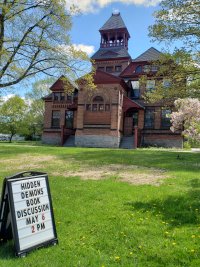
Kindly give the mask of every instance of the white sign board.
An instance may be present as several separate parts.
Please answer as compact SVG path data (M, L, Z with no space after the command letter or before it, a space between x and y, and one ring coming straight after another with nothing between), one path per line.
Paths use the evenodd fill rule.
M47 191L46 179L43 177L30 180L28 179L11 183L12 188L14 205L18 236L19 240L19 249L24 250L28 248L50 240L54 237L54 233L51 214L49 197Z
M19 256L24 255L28 251L41 246L50 244L57 244L57 238L54 219L50 191L48 181L48 176L43 173L32 172L28 173L24 172L16 175L5 179L3 193L8 192L8 197L2 197L8 199L11 215L11 221L13 236L15 243L16 254ZM6 233L3 235L3 226L0 232L3 236L6 236ZM27 173L30 177L24 177ZM6 223L7 218L3 219ZM3 214L3 208L1 213ZM31 178L31 174L33 175Z

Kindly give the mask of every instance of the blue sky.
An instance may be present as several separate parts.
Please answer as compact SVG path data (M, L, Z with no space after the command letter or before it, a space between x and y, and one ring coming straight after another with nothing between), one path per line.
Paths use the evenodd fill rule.
M81 11L81 15L73 16L73 26L70 34L72 42L76 47L81 48L91 56L94 52L98 50L100 42L100 36L99 29L110 17L113 11L118 10L120 13L128 29L131 36L129 43L129 54L134 58L135 58L152 46L163 52L163 48L167 49L164 43L160 44L158 42L152 43L150 37L148 37L148 27L154 23L153 13L159 9L159 4L160 0L87 0L65 0L67 8L72 4L78 5ZM18 84L15 91L11 93L17 93L22 96L31 89L30 83L28 81L27 85L22 84ZM170 50L171 52L175 46L170 46ZM8 94L11 94L10 90L8 90ZM34 82L34 79L30 80Z
M78 44L82 44L88 46L94 46L95 51L99 48L100 40L100 36L99 29L109 18L114 10L119 10L124 21L128 29L131 36L129 43L129 51L130 55L134 58L152 46L158 49L162 49L163 45L156 43L152 43L148 34L148 26L152 25L154 21L153 12L157 10L159 6L149 7L143 5L127 4L117 3L117 2L98 10L97 12L84 14L74 17L73 22L73 26L71 34L72 39L73 43Z

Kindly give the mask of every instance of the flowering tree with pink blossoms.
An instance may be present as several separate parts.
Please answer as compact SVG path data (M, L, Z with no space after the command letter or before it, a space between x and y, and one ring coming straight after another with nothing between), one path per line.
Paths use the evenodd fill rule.
M178 131L182 131L183 136L187 138L189 142L200 142L200 101L196 98L188 98L184 99L177 99L174 104L177 111L172 113L171 116L171 120L172 124L171 129L174 132Z

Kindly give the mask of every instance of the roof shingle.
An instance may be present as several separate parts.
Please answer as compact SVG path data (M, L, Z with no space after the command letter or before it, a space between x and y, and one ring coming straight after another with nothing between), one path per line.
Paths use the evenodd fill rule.
M96 60L96 59L100 59L117 58L131 58L131 56L129 54L127 49L123 47L118 47L114 48L101 48L90 58Z
M118 14L112 14L112 15L107 21L100 29L100 31L102 30L106 30L117 29L126 28L126 26L120 14L121 13L116 13Z
M133 62L146 61L153 61L158 60L160 56L162 53L153 47L150 48L139 56L133 60Z

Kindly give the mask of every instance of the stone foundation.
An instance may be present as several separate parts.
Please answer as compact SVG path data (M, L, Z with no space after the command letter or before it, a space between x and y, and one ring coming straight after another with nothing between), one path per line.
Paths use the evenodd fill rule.
M61 143L61 139L60 132L56 133L44 132L42 136L42 142L46 144L57 145L59 145L60 147Z
M160 147L173 148L183 148L183 138L179 135L146 135L148 136L144 136L142 144L144 146L155 146Z
M102 136L96 135L81 135L79 136L75 136L75 145L81 147L89 147L114 148L119 148L120 142L120 137L111 136L103 135Z

